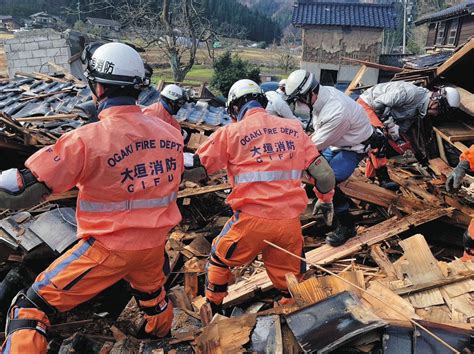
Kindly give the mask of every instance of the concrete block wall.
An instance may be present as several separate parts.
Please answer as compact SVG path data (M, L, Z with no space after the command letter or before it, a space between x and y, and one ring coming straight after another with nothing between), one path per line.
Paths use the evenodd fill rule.
M68 61L71 56L71 50L67 41L62 34L51 29L42 29L32 31L16 32L14 38L5 41L4 48L7 59L8 71L9 76L13 77L16 72L27 72L25 73L37 72L49 74L56 71L46 63L52 62L61 66L68 70L72 70Z

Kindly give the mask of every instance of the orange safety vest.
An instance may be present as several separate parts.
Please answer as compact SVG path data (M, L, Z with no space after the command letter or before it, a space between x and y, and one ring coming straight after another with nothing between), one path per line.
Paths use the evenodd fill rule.
M242 120L228 125L217 130L210 137L197 151L202 164L210 174L215 172L222 168L226 168L233 189L226 202L234 209L251 215L271 219L291 219L299 216L304 210L308 201L306 194L301 185L302 173L314 160L319 154L317 148L303 130L299 121L281 118L271 115L262 108L252 108L247 112Z
M145 116L139 106L133 105L108 107L99 114L99 122L89 124L65 134L53 145L42 149L29 158L25 164L41 182L45 183L55 193L64 192L77 185L79 191L76 214L77 218L77 235L82 238L94 237L111 249L136 250L156 247L164 243L169 230L180 222L181 216L176 203L177 194L183 169L183 139L180 132L160 120Z
M149 106L144 107L142 110L144 114L149 116L156 117L171 125L177 129L181 132L181 127L179 123L166 109L161 102L157 102Z

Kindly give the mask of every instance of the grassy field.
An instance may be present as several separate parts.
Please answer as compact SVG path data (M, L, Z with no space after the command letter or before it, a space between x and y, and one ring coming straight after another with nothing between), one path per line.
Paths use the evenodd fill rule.
M209 83L213 73L213 68L208 68L202 65L194 65L190 72L187 75L184 81L184 84L191 85L199 85L203 82ZM152 82L156 84L161 80L169 81L173 81L172 73L170 68L165 68L163 69L157 68L154 69L154 74L152 78Z
M256 66L259 66L262 74L271 74L283 77L287 77L288 74L283 72L278 66L278 57L280 53L279 50L251 48L241 48L237 47L231 50L233 54L238 54L242 59L247 61ZM206 50L199 49L197 55L196 61L198 64L194 65L193 69L186 76L184 83L190 85L198 85L205 81L209 83L213 73L212 67L212 63L208 55ZM144 56L146 61L152 64L158 64L165 65L167 64L162 55L157 49L152 49L147 51ZM171 70L167 67L162 69L158 68L154 69L154 74L152 80L155 84L160 80L173 81ZM226 49L217 49L216 56L222 55ZM299 58L295 57L297 63Z

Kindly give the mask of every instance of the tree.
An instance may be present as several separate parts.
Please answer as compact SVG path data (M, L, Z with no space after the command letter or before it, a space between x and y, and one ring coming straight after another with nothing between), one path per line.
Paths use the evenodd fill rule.
M297 62L295 57L293 53L296 47L296 35L290 31L286 31L284 36L281 41L281 48L279 48L278 56L277 58L279 67L284 70L285 74L292 70L297 66Z
M146 48L156 45L167 59L171 68L175 81L181 82L195 63L197 50L200 43L207 42L207 48L213 48L209 44L214 40L215 36L209 21L202 14L200 4L195 4L195 0L163 0L159 1L151 0L91 0L88 5L89 12L104 11L108 12L127 29L127 34L140 42L139 45ZM75 8L67 9L73 12Z
M226 97L232 85L237 81L241 79L250 79L260 84L260 68L253 66L249 63L241 59L237 54L232 57L231 52L226 51L223 55L216 59L214 65L213 64L214 72L213 76L211 79L211 86L217 89Z

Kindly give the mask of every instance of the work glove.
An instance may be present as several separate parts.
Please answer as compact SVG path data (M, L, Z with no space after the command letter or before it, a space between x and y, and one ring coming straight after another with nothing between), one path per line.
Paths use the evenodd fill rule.
M193 153L189 153L185 152L184 155L184 164L185 168L193 168L194 166L194 155Z
M318 199L314 207L313 211L313 215L317 215L320 210L321 212L324 220L327 226L331 226L333 221L334 213L334 207L332 201L330 202L325 202L319 199Z
M458 164L454 169L449 175L446 182L446 189L448 193L454 193L458 191L461 186L462 182L463 179L466 173L470 168L470 164L469 162L464 160L460 160Z
M17 168L13 168L8 170L2 171L0 173L0 189L2 189L8 192L10 192L14 193L19 192L23 185L21 176Z
M399 130L399 126L396 124L395 123L392 117L389 118L389 119L384 122L384 125L387 130L388 135L396 142L400 140Z

